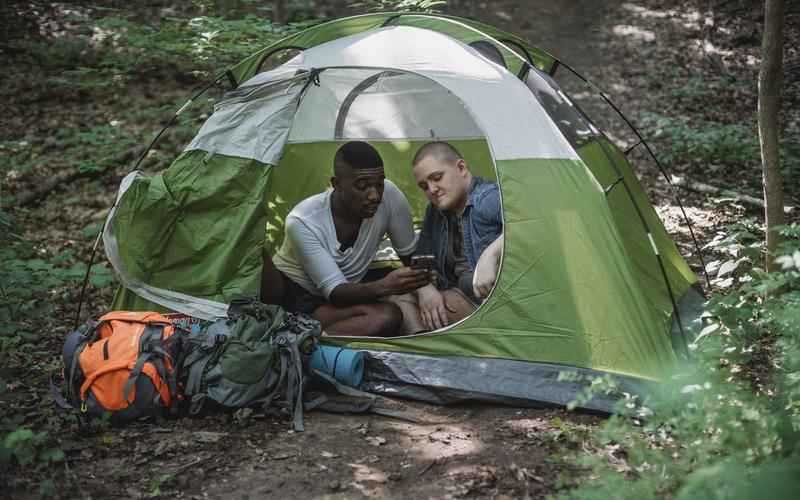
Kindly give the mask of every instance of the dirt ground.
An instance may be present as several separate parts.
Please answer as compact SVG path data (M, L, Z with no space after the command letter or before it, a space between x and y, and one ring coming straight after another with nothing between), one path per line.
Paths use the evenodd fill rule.
M73 447L67 447L77 496L96 498L118 497L133 498L160 496L168 498L418 498L539 498L556 489L573 484L578 471L562 457L577 452L597 419L587 416L568 415L559 410L529 410L480 406L449 408L407 403L393 405L427 424L411 423L379 416L347 416L314 412L306 414L306 432L291 432L286 421L256 414L243 418L241 413L165 422L161 426L137 425L103 432L92 438L76 440Z
M66 498L237 498L543 498L587 479L585 471L574 465L582 454L599 454L620 463L624 460L611 449L594 448L587 440L601 419L554 409L509 408L480 405L441 407L414 402L392 402L427 424L419 424L372 415L338 415L315 412L306 415L306 433L291 432L286 420L246 412L100 429L86 435L76 433L74 425L54 414L42 374L22 381L0 400L0 411L24 412L33 421L62 427L61 445L66 454L63 473L59 473L56 495ZM677 36L677 26L693 14L660 9L657 2L626 3L579 0L513 2L451 2L450 14L470 16L520 35L556 55L599 85L632 117L644 109L659 111L669 103L653 101L646 72L664 47L653 40ZM112 200L120 177L109 177L96 184L77 184L68 192L56 192L26 216L26 226L46 229L47 246L62 250L73 247L85 254L84 244L77 236L88 221L100 221ZM700 262L676 206L658 170L641 155L637 171L684 255L697 271ZM719 227L744 215L753 208L718 201L703 194L684 193L684 203L701 241L708 241ZM0 492L0 498L35 498L38 478L22 467L8 483L18 487ZM608 116L608 110L575 79L564 86L592 116ZM618 119L598 121L621 146L632 145L635 140ZM41 346L41 357L53 365L67 326L53 330L52 340ZM96 317L106 308L108 296L91 296L88 309ZM154 94L146 89L142 92L165 102L182 88ZM77 197L92 201L77 207L68 200ZM676 40L680 52L682 42L688 52L695 42ZM34 117L30 120L59 120L58 115ZM74 297L53 297L57 302L74 303ZM71 318L75 309L63 306L64 316Z

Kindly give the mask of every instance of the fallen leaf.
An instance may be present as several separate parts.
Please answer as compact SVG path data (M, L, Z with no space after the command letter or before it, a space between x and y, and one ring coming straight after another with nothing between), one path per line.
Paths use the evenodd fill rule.
M365 438L365 440L374 446L379 446L383 445L387 443L387 441L385 438L378 436L370 436Z

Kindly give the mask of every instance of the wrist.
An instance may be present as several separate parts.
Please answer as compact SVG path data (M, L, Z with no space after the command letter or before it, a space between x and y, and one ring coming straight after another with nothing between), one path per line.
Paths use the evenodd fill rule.
M438 294L439 292L437 288L433 284L429 284L422 287L417 290L417 294L419 298L430 296L434 294Z
M385 278L377 281L370 282L366 284L371 294L377 299L382 298L386 296L391 295L386 287L384 282Z

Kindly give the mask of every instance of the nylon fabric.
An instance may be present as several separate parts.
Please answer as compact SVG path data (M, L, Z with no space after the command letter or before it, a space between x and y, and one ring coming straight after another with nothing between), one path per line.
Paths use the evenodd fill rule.
M601 187L583 163L565 160L498 161L504 212L506 247L499 281L491 296L474 315L442 332L405 338L367 341L360 339L339 340L328 338L324 340L356 348L395 350L428 354L447 354L548 362L652 379L661 377L674 359L662 319L646 300L610 212Z
M192 151L181 155L167 170L151 176L138 175L124 195L111 221L122 271L116 270L123 276L152 288L174 292L170 295L156 293L146 297L160 306L156 310L170 309L205 319L225 317L226 303L238 295L255 295L259 292L263 245L267 220L264 196L271 167L254 161L218 155L207 156L204 151ZM150 303L128 290L119 291L113 303L115 309L133 310L142 309ZM187 297L183 300L173 300L174 295Z
M383 23L393 17L392 25L415 26L446 34L464 43L469 43L480 40L490 41L488 37L510 40L526 50L531 57L535 66L544 71L549 72L556 60L553 56L514 35L476 21L450 16L421 14L402 14L389 12L368 14L331 21L309 28L270 45L250 56L231 69L237 80L241 82L249 79L258 72L261 61L266 54L279 48L291 46L309 48L341 37L360 33L381 27ZM508 53L504 47L497 47L504 55L510 70L518 70L519 60Z

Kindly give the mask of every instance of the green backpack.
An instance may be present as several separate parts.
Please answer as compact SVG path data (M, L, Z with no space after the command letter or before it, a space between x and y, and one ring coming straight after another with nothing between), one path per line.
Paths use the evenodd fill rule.
M278 306L264 304L256 300L238 299L229 304L228 318L216 321L188 338L188 351L181 366L184 394L189 403L189 414L197 414L208 405L230 409L260 405L265 408L278 407L289 413L293 420L295 430L303 431L303 394L306 383L306 371L304 367L321 334L320 323L306 315L288 313Z

